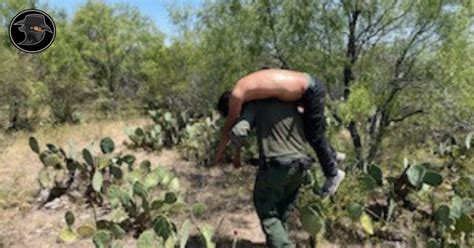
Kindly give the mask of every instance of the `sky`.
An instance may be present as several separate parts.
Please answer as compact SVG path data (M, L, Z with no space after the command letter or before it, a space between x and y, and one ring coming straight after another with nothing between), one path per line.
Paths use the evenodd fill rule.
M177 3L180 6L185 6L198 7L202 4L203 0L101 0L107 3L113 4L118 3L125 3L136 7L146 16L150 17L156 24L161 31L165 33L167 37L168 37L176 33L176 29L172 23L170 19L168 14L167 7ZM73 15L76 9L88 0L39 0L40 4L47 3L51 7L65 10L69 17Z

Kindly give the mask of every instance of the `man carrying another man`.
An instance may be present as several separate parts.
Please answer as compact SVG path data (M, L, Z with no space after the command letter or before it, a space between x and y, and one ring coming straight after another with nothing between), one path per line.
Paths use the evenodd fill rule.
M327 180L324 184L322 195L327 196L334 193L344 177L344 172L336 168L337 163L335 154L326 141L325 134L324 101L325 92L321 83L307 74L288 70L267 69L253 73L239 80L232 92L224 93L219 100L217 107L220 113L227 117L216 156L216 163L220 162L225 147L229 139L235 144L234 165L240 165L240 152L241 140L247 136L252 128L256 129L259 151L260 164L254 188L254 204L266 237L267 244L271 247L295 247L288 237L286 223L290 213L294 209L299 191L306 171L312 164L311 158L306 154L306 141L307 139L317 154ZM304 109L304 115L300 114L297 109L297 101L302 101Z
M298 101L302 103L304 110L303 116L304 128L304 136L308 142L313 148L317 155L326 179L321 192L322 196L326 196L334 194L345 175L343 171L336 168L337 163L335 153L330 147L325 136L325 122L324 107L325 89L321 82L308 74L295 71L279 69L265 69L250 74L240 79L236 84L232 92L226 92L219 98L218 109L222 115L227 117L226 122L222 130L220 140L215 159L215 165L221 162L225 148L229 140L229 132L237 121L244 103L254 100L259 100L271 98L275 98L287 102L294 102ZM278 110L269 108L268 111L273 112Z
M236 148L240 149L241 140L246 137L251 129L255 127L258 141L260 164L254 188L253 201L263 230L266 235L267 244L271 247L295 247L288 237L286 222L295 205L297 196L307 168L312 164L311 159L305 154L306 148L302 117L298 111L294 102L285 102L274 98L249 102L244 106L240 120L232 129L230 137ZM236 156L233 160L238 160L240 156Z

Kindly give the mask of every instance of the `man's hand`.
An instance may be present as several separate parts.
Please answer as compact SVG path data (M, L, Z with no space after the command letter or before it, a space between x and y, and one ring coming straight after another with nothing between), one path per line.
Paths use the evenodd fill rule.
M226 131L224 126L224 130L221 133L221 138L219 142L215 156L215 158L213 162L213 166L216 166L221 164L223 160L223 157L226 146L229 140L229 133L227 132Z
M242 108L242 104L244 103L244 99L243 92L238 89L234 89L231 94L229 101L229 113L226 119L226 121L222 129L218 147L217 149L216 156L214 161L214 165L218 165L222 163L224 153L226 146L229 141L230 137L230 132L232 128L237 121L240 115L240 112Z

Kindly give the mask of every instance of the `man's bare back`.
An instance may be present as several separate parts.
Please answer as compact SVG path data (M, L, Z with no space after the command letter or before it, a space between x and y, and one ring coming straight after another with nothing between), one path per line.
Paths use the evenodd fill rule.
M276 69L268 69L252 73L244 77L237 82L232 92L232 94L242 98L244 102L269 98L277 98L284 101L296 101L300 99L308 85L308 77L303 73L295 71Z
M232 91L229 99L228 114L225 124L222 130L221 136L216 156L215 163L220 163L226 145L229 139L229 133L232 127L236 122L240 114L240 112L244 103L249 101L270 98L277 98L283 101L296 101L302 98L304 92L308 86L310 78L304 73L295 71L278 69L267 69L252 73L240 79Z

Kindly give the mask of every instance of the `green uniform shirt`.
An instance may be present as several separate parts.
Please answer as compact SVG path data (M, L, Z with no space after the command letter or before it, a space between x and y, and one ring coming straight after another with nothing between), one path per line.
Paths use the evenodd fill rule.
M297 110L295 102L287 102L276 99L267 99L250 102L244 105L239 122L233 128L231 132L231 138L234 143L240 143L240 140L248 135L252 127L255 127L259 146L260 159L273 159L290 158L294 159L306 157L306 141L304 137L304 132L302 116Z

